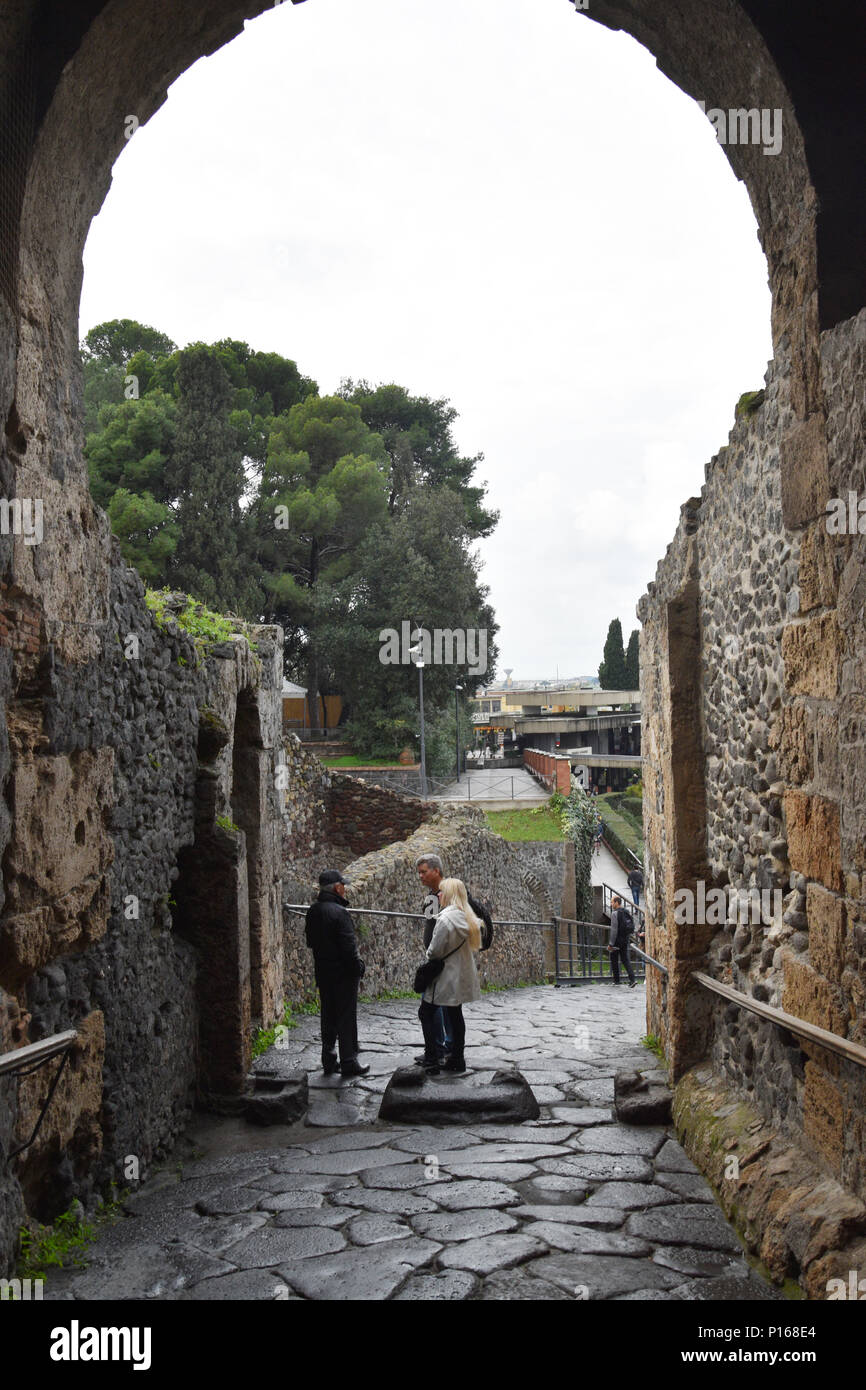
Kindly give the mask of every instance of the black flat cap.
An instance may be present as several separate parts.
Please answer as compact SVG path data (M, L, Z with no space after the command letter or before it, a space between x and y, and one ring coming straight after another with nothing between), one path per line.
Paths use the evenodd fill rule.
M323 888L337 884L341 884L345 886L346 882L340 873L335 870L328 870L320 874L318 880L319 887Z

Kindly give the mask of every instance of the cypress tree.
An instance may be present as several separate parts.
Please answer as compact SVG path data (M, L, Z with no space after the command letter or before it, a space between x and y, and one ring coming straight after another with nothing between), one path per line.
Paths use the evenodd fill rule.
M610 623L604 649L603 660L599 667L599 680L602 689L613 690L622 690L628 688L625 656L621 623L619 619L615 619Z
M635 690L639 689L640 677L639 654L639 630L633 630L630 636L625 658L626 672L626 689Z

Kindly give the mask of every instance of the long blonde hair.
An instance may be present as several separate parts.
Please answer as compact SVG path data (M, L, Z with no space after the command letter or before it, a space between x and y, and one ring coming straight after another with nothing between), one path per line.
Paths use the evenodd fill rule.
M468 903L467 892L464 882L456 878L448 878L442 880L439 886L440 902L442 907L456 906L463 912L469 925L469 939L470 948L474 951L479 951L481 944L481 925Z

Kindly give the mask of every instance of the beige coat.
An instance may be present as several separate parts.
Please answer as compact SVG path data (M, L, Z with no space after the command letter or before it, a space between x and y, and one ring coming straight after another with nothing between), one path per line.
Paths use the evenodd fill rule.
M423 994L424 1000L437 1006L454 1006L481 999L481 993L474 953L469 944L469 924L462 910L455 906L448 906L439 913L433 935L425 956L429 959L447 957L449 952L454 952L445 960L442 972Z

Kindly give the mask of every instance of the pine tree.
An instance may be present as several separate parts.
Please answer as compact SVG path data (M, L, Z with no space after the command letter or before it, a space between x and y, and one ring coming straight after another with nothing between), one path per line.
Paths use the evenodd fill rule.
M630 636L625 658L626 670L626 688L630 690L638 690L640 682L639 649L639 630L633 630Z
M628 688L625 656L621 623L619 619L614 619L610 624L604 648L603 660L599 667L599 679L602 690L622 690Z

